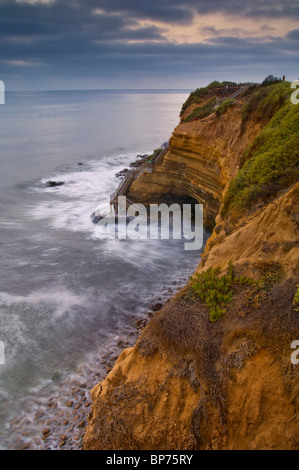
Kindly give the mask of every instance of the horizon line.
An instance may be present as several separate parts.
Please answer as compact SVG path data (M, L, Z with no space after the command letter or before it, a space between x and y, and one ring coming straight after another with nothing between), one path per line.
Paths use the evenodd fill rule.
M23 93L46 92L90 92L94 91L99 92L152 92L166 92L164 91L173 92L189 92L193 90L193 88L154 88L133 88L129 89L123 88L116 88L106 89L51 89L27 90L6 90L7 93Z

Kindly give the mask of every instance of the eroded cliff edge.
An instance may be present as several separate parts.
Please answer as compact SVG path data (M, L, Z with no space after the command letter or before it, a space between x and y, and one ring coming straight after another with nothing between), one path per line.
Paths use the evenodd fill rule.
M234 272L233 294L224 315L216 321L211 321L207 304L192 290L192 281L148 322L134 348L124 350L107 378L92 390L93 407L85 437L85 449L297 449L299 444L298 427L298 365L292 365L290 344L298 338L298 313L293 301L299 279L299 211L298 146L294 145L298 140L299 109L290 106L287 84L275 84L263 87L247 86L234 100L224 99L231 95L230 85L220 86L215 84L190 98L183 108L180 123L171 137L169 152L154 172L141 175L130 188L130 199L145 203L160 202L174 198L193 199L204 204L206 224L214 228L197 271L202 273L219 267L218 275L226 274L229 262Z

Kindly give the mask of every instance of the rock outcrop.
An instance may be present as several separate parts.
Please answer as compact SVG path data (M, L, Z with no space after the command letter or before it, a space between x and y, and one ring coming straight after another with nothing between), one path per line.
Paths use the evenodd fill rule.
M199 203L203 203L205 208L204 218L206 226L213 226L215 218L218 213L225 191L229 183L239 170L241 158L247 146L260 131L262 126L259 122L250 122L246 128L246 132L241 132L242 122L243 98L220 119L215 118L215 114L200 120L185 123L181 122L174 131L169 142L170 146L169 151L165 156L162 164L157 167L153 173L143 173L132 184L128 195L131 200L145 203L153 203L166 202L179 199L183 200L193 199Z
M223 318L213 324L209 319L208 308L199 298L191 294L191 282L151 319L141 334L135 347L124 350L106 379L92 390L93 407L85 437L85 449L161 449L299 449L298 417L299 366L291 363L291 343L299 337L298 312L294 309L293 300L299 278L299 183L290 182L280 189L267 201L259 200L240 213L238 218L221 214L220 209L229 185L243 164L242 158L246 149L266 124L253 115L244 126L244 109L250 97L241 95L235 104L220 117L213 113L203 119L180 123L170 140L170 149L163 162L154 172L141 175L131 186L129 198L144 203L159 202L172 197L190 198L204 204L206 223L214 227L198 268L198 273L217 267L225 273L229 261L233 264L236 275L249 277L257 282L253 285L236 284L232 299Z

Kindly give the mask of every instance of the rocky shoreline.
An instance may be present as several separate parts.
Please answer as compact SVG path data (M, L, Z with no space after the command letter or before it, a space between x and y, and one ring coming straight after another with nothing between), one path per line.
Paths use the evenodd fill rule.
M136 160L130 163L129 168L125 168L117 173L116 174L115 176L118 178L123 178L128 175L128 173L144 164L145 162L151 158L152 157L148 154L145 154L141 155L137 155Z
M54 375L51 382L33 393L31 403L23 404L24 413L20 416L13 418L10 423L10 428L7 432L7 448L21 450L83 450L83 440L92 404L90 392L95 385L104 380L113 367L123 349L134 346L141 332L155 312L163 308L174 294L186 283L188 276L165 286L161 290L161 294L151 300L147 314L135 317L131 324L116 332L107 342L105 355L102 350L91 359L82 364L72 373L65 377L58 371Z

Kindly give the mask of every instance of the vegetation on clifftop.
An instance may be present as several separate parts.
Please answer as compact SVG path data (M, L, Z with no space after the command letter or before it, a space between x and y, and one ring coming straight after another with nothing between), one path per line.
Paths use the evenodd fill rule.
M234 99L229 98L222 102L222 104L216 108L215 112L216 112L217 117L219 117L223 115L225 115L229 108L233 107L236 103Z
M210 115L215 107L216 103L216 99L217 98L213 97L208 100L208 102L201 106L195 108L193 112L186 118L185 117L184 122L189 122L195 119L202 119Z
M290 82L281 82L268 85L261 85L251 91L250 90L248 102L244 106L242 114L242 124L244 125L250 118L254 118L257 121L267 124L271 118L275 115L275 113L287 103L291 94Z
M258 100L258 105L254 111L258 119L262 120L266 114L274 114L272 118L254 140L243 155L243 166L231 183L225 197L221 213L224 217L233 209L241 210L247 208L253 203L260 199L267 201L276 195L281 189L289 187L299 179L299 106L293 105L289 99L291 91L290 86L285 83L280 83L256 92L248 103L250 108L257 99L257 93L262 93L263 98ZM243 113L247 113L249 109L245 107Z
M208 96L213 90L234 86L237 86L237 83L225 81L221 83L217 81L215 81L211 83L206 87L198 88L193 92L191 92L191 93L186 101L183 105L181 111L180 116L182 116L190 105L193 104L201 104L202 100Z

